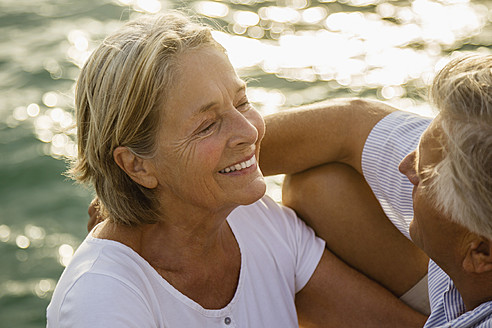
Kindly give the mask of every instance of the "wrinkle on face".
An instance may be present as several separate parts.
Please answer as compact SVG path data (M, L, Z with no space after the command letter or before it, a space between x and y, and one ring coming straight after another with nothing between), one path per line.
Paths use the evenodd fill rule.
M166 104L163 108L163 122L158 138L159 151L154 162L155 169L163 194L162 198L179 199L183 206L192 205L210 207L237 204L250 203L252 195L262 196L265 188L260 169L249 177L241 174L223 174L218 171L243 160L254 153L258 159L259 144L264 134L264 123L258 112L247 102L245 82L238 77L225 55L212 48L203 48L184 54L179 63L179 77L170 92ZM246 107L242 107L243 102L247 103ZM207 131L209 125L213 126Z

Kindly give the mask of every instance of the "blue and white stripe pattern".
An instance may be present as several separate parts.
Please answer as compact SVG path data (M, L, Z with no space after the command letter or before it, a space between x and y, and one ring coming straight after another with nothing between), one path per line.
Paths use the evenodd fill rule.
M409 225L413 217L412 196L413 185L398 170L398 165L403 158L417 147L421 135L430 123L431 119L404 112L394 112L383 119L374 127L366 142L362 157L362 167L365 178L381 204L383 209L388 217L399 230L409 239ZM471 311L466 312L462 298L449 276L431 260L429 264L429 296L431 308L431 315L423 328L492 328L492 300L483 304Z
M374 127L367 140L362 155L362 167L365 178L382 206L383 210L400 232L410 239L409 232L409 226L413 217L412 194L413 186L404 175L399 172L398 167L403 158L417 147L421 135L431 121L431 119L404 112L394 112L383 119Z

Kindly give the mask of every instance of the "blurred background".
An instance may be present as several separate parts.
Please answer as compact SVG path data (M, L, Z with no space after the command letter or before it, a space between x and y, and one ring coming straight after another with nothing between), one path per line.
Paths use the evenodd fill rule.
M436 71L454 56L469 52L491 53L492 39L492 1L446 0L387 1L383 0L270 0L175 1L151 0L0 0L0 327L45 327L45 311L58 278L86 233L87 207L92 197L91 191L75 185L63 176L67 161L76 154L73 99L74 84L81 66L90 53L103 37L117 28L130 18L143 13L153 13L174 8L183 8L198 15L216 28L215 37L228 51L231 60L241 76L249 80L249 98L264 115L288 108L328 98L352 96L369 97L387 101L403 109L433 116L432 110L425 102L426 89ZM276 200L280 200L281 175L269 179L268 193Z

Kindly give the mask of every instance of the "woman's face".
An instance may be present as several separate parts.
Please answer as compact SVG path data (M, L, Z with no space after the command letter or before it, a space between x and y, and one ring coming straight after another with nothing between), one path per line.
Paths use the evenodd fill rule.
M264 195L266 188L263 176L256 161L265 129L264 122L259 113L248 102L245 83L239 79L225 54L213 47L205 47L187 52L179 59L175 83L169 93L170 97L163 107L162 122L157 141L158 145L156 156L153 160L162 205L167 210L172 206L188 206L215 211L252 203Z

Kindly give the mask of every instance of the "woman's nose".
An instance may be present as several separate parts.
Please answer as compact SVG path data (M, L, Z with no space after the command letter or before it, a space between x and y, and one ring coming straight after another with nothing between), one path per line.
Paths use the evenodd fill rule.
M256 120L251 119L249 113L245 114L236 111L231 117L231 121L229 126L231 134L229 141L229 146L234 147L240 145L252 145L256 143L258 139L259 135L259 127L256 126L257 124Z

